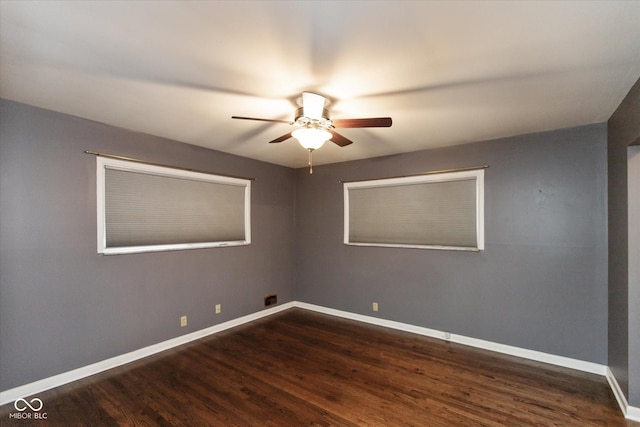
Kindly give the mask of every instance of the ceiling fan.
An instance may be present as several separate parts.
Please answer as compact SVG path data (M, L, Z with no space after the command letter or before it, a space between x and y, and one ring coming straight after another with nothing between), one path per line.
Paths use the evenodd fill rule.
M338 133L334 129L343 128L391 127L393 120L389 117L345 119L330 119L329 112L327 108L328 100L323 96L310 92L303 92L301 97L298 101L300 107L296 109L294 121L236 116L232 116L232 119L253 120L258 121L289 124L299 128L268 142L272 143L279 143L293 137L309 152L309 163L310 173L313 173L312 164L312 152L320 147L329 140L342 147L352 144L351 140Z

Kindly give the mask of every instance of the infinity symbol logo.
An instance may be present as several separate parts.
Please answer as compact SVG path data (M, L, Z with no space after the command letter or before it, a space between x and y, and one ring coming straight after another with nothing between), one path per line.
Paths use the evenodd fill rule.
M21 412L26 410L27 407L36 412L41 410L43 407L43 402L38 398L33 398L29 403L26 399L18 398L14 403L15 409Z

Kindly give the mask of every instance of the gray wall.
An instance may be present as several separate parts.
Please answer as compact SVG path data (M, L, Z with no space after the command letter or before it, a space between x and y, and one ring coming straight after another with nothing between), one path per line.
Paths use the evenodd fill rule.
M582 127L386 157L316 167L311 177L305 169L298 170L296 206L296 300L378 317L602 364L607 364L607 251L606 124ZM491 165L485 176L485 218L486 250L479 253L347 246L343 244L343 187L337 181L374 178L483 164ZM373 301L379 302L380 311L376 314L370 309Z
M276 292L280 303L293 300L294 259L293 255L295 170L229 155L146 135L134 133L82 119L3 100L0 104L0 334L0 391L74 369L219 323L261 310L264 294ZM95 156L84 154L82 150L94 150L179 166L257 178L252 190L252 242L250 246L101 257L96 252ZM189 323L184 329L179 327L180 315L188 315ZM214 304L222 303L222 314L214 316Z
M602 124L380 158L316 167L311 177L306 169L294 170L169 141L3 100L0 104L0 362L0 391L60 373L260 310L264 293L278 292L280 302L298 300L372 316L371 301L380 303L380 317L602 364L607 364L606 126ZM253 188L253 242L251 246L103 257L96 253L95 158L82 152L87 149L121 154L157 162L257 178ZM380 177L489 163L486 175L486 250L480 253L408 249L354 247L342 245L342 187L337 181ZM180 329L178 317L187 313L190 326ZM222 303L223 313L215 317L212 305Z
M630 383L629 400L633 406L640 407L640 146L629 147L629 172L628 176L629 204L628 212L629 216L629 300L629 377Z
M637 365L638 352L632 353L631 349L640 347L640 336L630 333L629 327L631 319L629 309L634 302L629 300L630 291L629 284L629 267L628 188L627 184L628 146L640 137L640 80L638 80L608 122L608 193L609 271L608 275L609 289L609 365L631 405L640 406L640 369ZM636 367L633 373L630 372L630 355L634 355Z

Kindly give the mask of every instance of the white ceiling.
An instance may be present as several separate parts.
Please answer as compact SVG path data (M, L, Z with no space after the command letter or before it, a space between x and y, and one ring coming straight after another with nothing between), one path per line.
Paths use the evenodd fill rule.
M317 165L607 121L640 74L640 1L341 1L208 1L0 1L0 96L10 99L142 132L291 167L306 166L307 153L292 139L276 145L267 142L292 130L288 125L232 120L231 115L293 119L294 101L304 89L318 92L332 98L331 118L393 117L392 128L346 129L340 133L356 142L344 148L328 143L313 155Z

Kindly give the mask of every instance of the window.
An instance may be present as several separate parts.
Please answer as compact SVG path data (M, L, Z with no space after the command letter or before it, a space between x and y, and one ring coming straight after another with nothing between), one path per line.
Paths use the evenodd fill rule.
M98 157L97 162L98 240L98 253L113 254L202 248L222 246L245 245L250 244L250 180L189 171L134 162Z
M457 172L428 174L406 177L344 183L344 243L351 245L401 247L476 251L484 249L483 189L484 169Z

